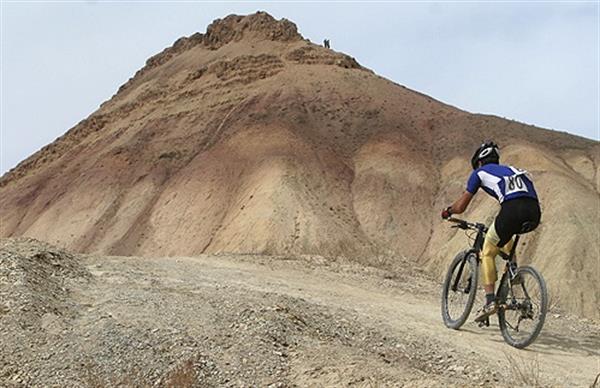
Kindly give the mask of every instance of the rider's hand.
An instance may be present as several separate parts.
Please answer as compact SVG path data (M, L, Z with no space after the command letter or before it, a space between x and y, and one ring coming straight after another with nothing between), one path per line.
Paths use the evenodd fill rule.
M452 214L451 209L453 208L450 206L448 207L442 211L441 216L444 219L449 219Z

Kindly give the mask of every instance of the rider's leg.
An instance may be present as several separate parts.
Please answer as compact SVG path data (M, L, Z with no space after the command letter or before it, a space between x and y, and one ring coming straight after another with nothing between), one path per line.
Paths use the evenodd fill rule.
M481 265L483 284L486 294L486 303L475 320L482 323L489 316L497 311L497 305L495 299L494 286L497 279L495 260L496 255L500 252L500 248L497 246L499 239L495 229L495 228L493 223L486 234L481 253Z
M486 301L489 305L494 299L494 286L497 279L495 260L496 255L498 254L500 250L493 241L486 236L485 238L481 255L483 284L486 294Z
M511 251L514 244L514 237L513 237L501 248L500 249L502 252L508 255Z
M497 277L495 262L495 257L499 254L500 249L497 245L500 240L495 228L495 220L491 225L485 237L481 254L483 284L486 294L486 303L489 304L495 300L494 287Z

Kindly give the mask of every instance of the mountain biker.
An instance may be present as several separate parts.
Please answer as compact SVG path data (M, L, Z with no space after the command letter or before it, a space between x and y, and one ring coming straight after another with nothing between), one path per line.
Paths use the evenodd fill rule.
M447 219L453 214L460 214L465 210L480 187L488 194L498 200L501 205L500 211L486 234L481 254L481 259L483 283L486 294L486 301L475 321L480 321L497 312L498 308L495 298L494 285L497 278L495 263L495 258L501 250L508 255L513 247L513 235L530 232L539 225L541 213L537 195L531 177L528 172L511 166L499 164L499 147L493 142L489 141L482 144L475 152L471 160L473 171L468 180L466 190L459 199L450 206L442 211L442 218Z

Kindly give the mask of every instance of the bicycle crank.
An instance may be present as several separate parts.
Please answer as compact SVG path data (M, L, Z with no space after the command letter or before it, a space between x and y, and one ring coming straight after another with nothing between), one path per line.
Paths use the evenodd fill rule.
M478 327L481 328L485 327L489 327L490 325L489 317L488 317L483 320L478 322Z

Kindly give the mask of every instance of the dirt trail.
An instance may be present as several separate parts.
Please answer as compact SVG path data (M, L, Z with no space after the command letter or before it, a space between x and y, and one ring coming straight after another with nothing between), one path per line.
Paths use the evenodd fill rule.
M350 262L332 261L312 256L290 258L249 255L205 255L197 257L143 258L137 257L75 256L32 240L4 241L0 255L0 386L132 386L136 387L203 386L506 386L510 385L589 386L600 371L600 326L591 322L552 313L538 341L523 352L504 344L495 321L490 328L480 329L470 322L460 332L444 328L439 311L439 284L407 264L402 271L381 270ZM510 356L521 366L523 376L511 368Z
M203 256L193 258L143 259L115 258L101 264L126 276L132 287L148 278L159 280L166 285L202 285L210 287L229 288L286 296L303 300L328 310L339 309L356 313L355 319L362 325L378 327L384 334L419 345L414 349L407 350L409 357L418 360L417 369L449 376L446 382L482 384L489 378L488 384L502 384L520 381L510 369L506 354L522 362L527 367L539 365L541 385L588 386L600 371L600 332L597 326L574 319L550 316L545 328L537 342L524 351L513 349L504 343L495 320L490 328L480 330L473 322L469 323L460 331L446 330L441 321L437 294L439 285L422 276L395 279L391 274L376 270L371 270L352 265L316 263L309 258L297 260L281 260L265 257L249 257L239 256L227 257ZM296 382L315 382L344 383L343 378L330 380L324 379L304 380L305 365L299 361L291 374ZM335 354L330 354L325 362L336 366L343 374L344 364L335 359ZM146 268L143 280L131 275L133 268ZM107 275L100 270L95 273L102 278ZM426 385L428 380L422 377L420 381Z

